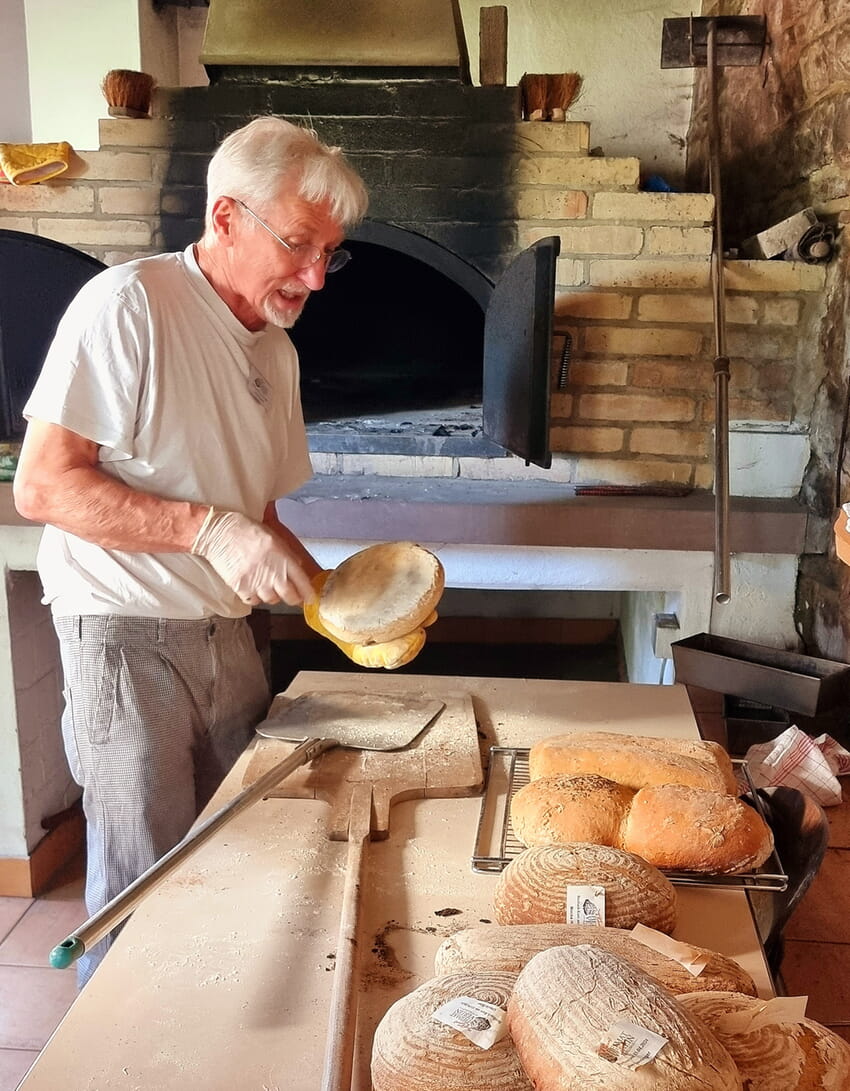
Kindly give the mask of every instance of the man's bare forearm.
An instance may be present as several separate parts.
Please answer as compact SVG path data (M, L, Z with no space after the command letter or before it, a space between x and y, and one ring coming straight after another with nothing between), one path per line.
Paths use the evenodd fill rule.
M46 523L105 548L147 553L188 552L208 511L208 505L168 500L130 488L96 468L80 466L66 469L49 482L23 481L15 483L15 501L21 514L34 521Z

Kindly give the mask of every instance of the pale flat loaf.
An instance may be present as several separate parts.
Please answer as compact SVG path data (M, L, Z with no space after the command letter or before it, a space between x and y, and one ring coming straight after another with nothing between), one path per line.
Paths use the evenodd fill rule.
M393 542L371 546L349 557L330 573L319 594L318 613L320 622L332 636L347 642L358 644L382 643L394 640L420 627L432 614L444 589L444 567L433 553L412 542Z
M494 913L498 924L566 923L566 900L568 885L597 885L605 888L605 924L611 927L630 928L639 923L669 934L676 924L676 895L673 886L660 871L639 857L615 848L581 843L559 846L547 846L527 849L511 861L499 875L494 893Z
M506 1008L517 975L501 973L460 973L426 982L391 1006L380 1021L374 1035L371 1068L373 1091L423 1091L430 1088L440 1091L534 1091L522 1068L511 1038L508 1034L486 1050L468 1040L461 1032L432 1018L434 1011L453 998L467 996Z
M734 1059L748 1091L846 1091L850 1086L850 1046L844 1039L815 1021L806 1019L801 1022L771 1024L747 1033L731 1032L724 1027L724 1018L731 1013L758 1012L765 1002L729 992L713 993L694 993L681 996L679 1000L686 1009L705 1023Z
M635 791L593 773L576 777L560 776L537 779L524 786L514 795L510 805L511 825L516 836L526 847L573 842L586 842L619 847L622 840L622 829Z
M586 774L596 774L636 790L644 787L673 783L738 795L739 790L728 754L717 743L694 740L667 739L639 736L626 736L610 732L586 732L556 736L539 742L530 749L529 764L531 780L560 775L575 776Z
M773 851L773 837L770 828L756 810L731 795L691 789L676 784L642 789L635 796L625 822L623 844L630 851L642 856L660 868L670 870L688 870L721 874L734 874L749 871L763 863Z
M634 939L629 931L610 927L594 927L589 936L588 926L561 924L527 924L523 925L487 925L462 930L443 941L435 957L435 972L437 976L463 971L477 973L487 970L518 973L535 954L550 947L583 945L591 941L593 946L605 950L642 970L673 994L707 991L734 992L751 996L757 996L756 986L750 975L733 960L721 954L691 944L692 951L709 959L705 967L696 977L679 962Z
M608 1091L742 1091L743 1084L734 1061L705 1025L649 976L610 953L585 945L547 949L533 957L519 974L508 1007L510 1032L523 1066L537 1091L571 1091L575 1088L604 1088ZM621 1018L668 1040L653 1060L635 1070L599 1054L613 1023Z

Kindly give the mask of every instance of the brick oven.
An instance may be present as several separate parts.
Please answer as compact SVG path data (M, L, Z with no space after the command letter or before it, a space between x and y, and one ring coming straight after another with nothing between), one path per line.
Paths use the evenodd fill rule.
M807 514L795 501L808 453L808 425L820 378L802 345L818 340L823 268L782 262L728 261L726 274L730 352L732 607L712 604L712 324L709 285L712 203L708 194L643 192L639 161L592 154L589 124L522 121L516 87L477 87L468 82L450 4L438 4L440 35L412 65L386 55L356 64L293 55L285 64L245 56L229 67L210 51L211 86L159 90L151 119L102 119L99 149L79 152L62 180L25 189L0 186L0 226L70 245L108 264L184 246L201 233L205 165L218 140L254 115L271 112L314 125L324 140L342 145L371 188L370 218L349 241L356 260L313 301L295 332L301 353L316 480L279 504L282 517L328 567L369 540L409 537L438 548L451 589L612 592L620 596L619 614L630 681L671 680L652 652L652 614L677 613L683 636L702 631L796 647L793 614L797 559L807 546ZM496 354L518 332L523 378L504 382L488 412L488 348ZM33 568L34 528L12 527L0 539L0 561L8 572ZM0 733L11 754L17 741L13 706ZM519 424L497 433L503 411L520 407ZM10 621L0 624L0 675L4 668ZM398 35L366 38L399 49ZM403 14L407 4L368 5ZM581 495L600 486L622 495ZM503 286L511 306L493 306ZM330 48L333 31L311 39ZM516 295L527 288L528 301L516 309Z

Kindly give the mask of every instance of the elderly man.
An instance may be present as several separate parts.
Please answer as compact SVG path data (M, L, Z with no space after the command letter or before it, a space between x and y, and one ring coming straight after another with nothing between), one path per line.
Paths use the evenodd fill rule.
M309 298L349 256L340 246L346 231L366 212L366 188L338 150L325 146L309 131L272 116L255 120L226 138L209 163L205 228L202 239L181 253L158 255L103 271L82 288L62 319L25 413L28 425L13 488L19 513L46 525L37 563L60 641L66 701L62 730L71 771L82 787L87 826L87 905L96 912L183 837L268 708L269 691L245 618L252 604L305 601L319 565L276 517L274 500L301 485L311 474L299 394L297 355L287 334ZM79 961L79 982L85 983L107 948L105 940Z

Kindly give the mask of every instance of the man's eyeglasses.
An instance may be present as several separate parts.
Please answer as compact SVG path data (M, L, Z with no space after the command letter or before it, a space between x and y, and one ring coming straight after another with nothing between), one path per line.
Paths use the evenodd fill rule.
M339 270L348 263L352 255L347 250L340 248L324 253L320 248L310 244L293 245L279 235L260 217L254 212L241 200L237 198L232 199L242 208L289 252L295 264L297 269L307 268L321 261L325 263L325 273L331 273Z

